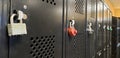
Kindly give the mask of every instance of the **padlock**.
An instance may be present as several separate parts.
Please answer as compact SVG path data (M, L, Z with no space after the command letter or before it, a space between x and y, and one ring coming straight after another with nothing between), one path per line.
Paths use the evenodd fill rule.
M107 30L109 30L109 26L107 24Z
M110 31L112 31L113 30L111 25L110 27Z
M106 25L103 26L104 31L106 31Z
M89 34L93 34L94 32L94 30L92 28L92 23L89 23L87 28L87 32L88 30Z
M76 21L72 20L70 22L70 26L67 28L68 34L70 37L73 37L77 35L77 31L74 26L75 22Z
M73 37L76 36L77 32L77 30L75 28L71 27L70 28L69 26L68 31L69 36Z
M14 18L16 15L17 14L12 14L10 18L10 24L8 24L7 28L8 26L8 35L11 36L18 35L22 35L27 34L26 24L24 23L23 22L21 18L19 23L14 23Z

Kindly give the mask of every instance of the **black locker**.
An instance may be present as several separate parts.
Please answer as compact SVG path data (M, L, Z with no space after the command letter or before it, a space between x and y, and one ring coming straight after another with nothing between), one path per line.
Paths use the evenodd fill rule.
M86 28L85 30L86 26L86 19L85 21L86 17L85 18L86 14L86 0L67 0L67 27L70 27L68 26L69 24L69 20L75 20L75 28L76 28L78 32L76 36L75 37L71 37L67 34L69 33L66 33L66 39L65 37L66 41L66 58L85 58L86 56L86 41L85 37L87 36L85 36L86 32Z
M120 49L119 51L120 46L119 43L120 45L119 35L120 35L119 31L120 33L120 19L119 21L120 18L118 17L112 17L112 25L113 29L112 34L112 57L110 58L119 58L120 54Z
M109 36L108 49L109 52L108 53L108 58L111 58L111 35L112 37L111 33L112 29L111 28L111 11L109 9Z
M6 4L9 4L7 0L0 0L0 58L8 58L8 39L6 35L7 34L6 30L7 31L6 27L7 21L9 17L8 12L9 14L9 10L7 9L9 9L9 5Z
M0 48L0 58L110 58L111 56L115 56L114 52L112 51L113 55L111 54L111 44L114 43L112 40L116 37L111 38L112 32L113 31L107 30L107 26L109 29L112 24L112 15L109 9L104 5L103 1L99 0L0 0L0 8L0 16L1 14L0 21L0 40L1 45ZM9 18L12 14L18 12L16 11L20 10L27 14L28 18L27 20L24 20L24 24L25 22L27 26L28 33L27 35L17 36L8 37L7 33L7 29L6 27L9 22ZM78 32L76 36L74 37L70 37L68 34L67 29L69 26L69 20L75 20L75 28L76 28ZM89 26L90 22L92 24L91 28L93 29L92 33L91 33L87 30ZM18 22L15 17L15 21L16 23ZM112 48L112 50L114 50L114 48Z
M111 55L112 51L112 29L113 31L112 26L112 13L110 11L110 44L109 42L110 46L110 58L113 58L111 57L112 53Z
M103 25L104 23L103 29L104 27L103 38L104 36L103 44L104 48L103 46L104 54L104 58L107 58L107 36L106 38L107 34L107 23L106 25L107 19L107 8L104 4L104 18Z
M92 28L93 31L90 31L93 33L89 33L91 32L87 30L86 36L87 34L86 39L87 47L86 48L87 50L86 51L87 55L86 53L86 58L95 58L95 54L96 48L95 48L96 34L96 23L97 19L96 16L97 10L96 12L97 4L96 6L97 2L96 0L88 0L87 3L87 25L86 29L89 29L89 25L92 24L91 28Z
M109 19L110 21L109 16L109 9L107 9L107 23L106 21L107 25L107 58L111 58L109 56L110 51L109 53L109 47L110 49L109 44L110 38L109 37L109 33L110 35L109 30Z
M117 21L117 46L115 47L117 47L116 51L117 49L117 53L116 57L119 58L120 56L120 44L119 46L120 42L120 32L119 34L120 30L119 27L120 29L120 18L118 18Z
M118 18L116 17L112 17L112 29L113 27L112 36L112 58L116 58L117 52L117 46L116 48L117 44L117 22Z
M107 39L107 46L106 44L107 48L107 58L109 57L109 44L108 46L109 42L109 29L108 31L109 23L109 10L107 8L107 22L106 20L107 26L107 37L106 35Z
M102 51L103 47L102 49L103 41L103 26L102 28L103 24L103 2L99 0L97 2L97 27L96 25L97 29L97 33L96 44L96 58L103 58L103 49Z
M9 38L9 58L62 58L62 46L63 40L62 42L63 37L62 39L63 29L63 0L11 0L11 14L15 13L16 11L20 10L27 14L28 15L28 19L23 21L27 24L28 35L27 33L27 35L19 36L13 36Z

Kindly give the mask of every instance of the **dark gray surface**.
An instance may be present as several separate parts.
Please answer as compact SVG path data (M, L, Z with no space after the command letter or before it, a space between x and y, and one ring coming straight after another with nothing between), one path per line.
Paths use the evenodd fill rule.
M104 16L103 12L104 8L103 10L103 5L104 5L102 1L98 0L97 1L97 32L96 45L96 58L103 58L103 49L102 51L103 47L103 14Z
M85 55L86 51L86 47L85 49L86 45L85 41L86 41L85 37L87 37L85 35L86 31L85 33L86 28L85 30L86 26L85 24L86 22L85 18L86 19L85 17L86 13L85 14L86 8L86 0L67 0L67 9L68 7L67 12L67 21L74 19L76 23L75 24L75 28L77 29L78 33L75 37L72 37L72 38L67 35L69 34L66 34L66 39L65 37L66 41L66 58L85 58L86 54ZM68 28L68 24L69 24L68 22L67 26Z
M63 15L62 17L63 11L63 0L11 0L12 4L11 7L11 11L17 10L21 10L25 12L28 16L28 19L24 21L27 25L28 34L27 35L19 36L15 36L8 38L10 39L9 44L10 47L9 52L9 58L62 58L62 34L63 30L62 28L63 22L62 24L63 19ZM22 6L27 5L27 9L22 8L24 7Z
M117 49L116 48L117 52L116 50L117 53L116 58L119 58L120 56L120 44L119 46L120 42L120 28L119 30L120 24L120 18L117 18L117 47L116 45Z
M103 37L104 41L103 39L103 49L104 53L103 51L104 55L104 58L107 58L107 45L106 47L107 43L107 36L106 38L107 34L107 29L105 27L103 34L104 39ZM104 21L103 22L104 26L107 26L106 22L107 10L106 11L107 7L105 5L104 7Z
M9 15L8 17L9 13L8 15L9 11L9 7L8 3L9 5L8 0L0 0L0 58L8 58L8 39L6 35L7 35L7 31L6 33L7 29L6 31L7 22Z
M98 3L95 3L96 0L75 0L10 0L11 2L11 11L9 8L10 5L8 0L0 0L1 5L0 12L1 17L0 22L1 22L0 27L0 40L1 45L0 48L0 58L110 58L110 47L107 48L107 45L110 45L110 40L111 32L103 29L102 27L105 25L110 25L111 20L107 20L110 14L109 15L106 11L107 8L108 11L110 10L106 7L106 9L104 11L103 10L103 5L101 1L97 0L98 2ZM10 14L9 15L9 10L11 14L16 10L21 10L25 12L28 15L28 19L23 21L27 24L28 35L8 37L6 31L7 22ZM77 36L73 37L74 38L69 37L67 31L65 30L68 26L68 21L72 19L74 19L76 22L75 27L78 31L78 32ZM88 34L90 33L86 32L87 24L88 24L91 23L93 24L92 29L93 27L94 33L92 34ZM98 7L99 1L101 3L100 5L102 6L101 11L96 10L99 6ZM28 6L27 9L24 9L23 6L26 5ZM98 52L102 53L100 57L98 54ZM102 20L102 22L99 22L98 18ZM101 24L101 26L99 29L98 25ZM106 49L104 52L104 48ZM63 2L63 1L64 1L64 5ZM93 1L95 2L90 2ZM97 11L98 13L95 12ZM97 23L96 21L97 19ZM9 40L9 44L8 42ZM9 53L9 57L8 55Z
M87 3L87 25L89 25L89 23L92 23L92 29L94 30L92 34L91 34L87 31L86 41L87 39L86 43L87 43L86 47L87 45L86 50L86 58L94 58L95 56L95 52L96 50L95 45L96 41L95 43L96 39L96 25L97 21L96 23L97 19L96 17L97 13L97 10L96 12L97 9L96 10L97 7L96 3L97 5L97 1L95 0L88 0ZM88 26L87 27L88 29Z

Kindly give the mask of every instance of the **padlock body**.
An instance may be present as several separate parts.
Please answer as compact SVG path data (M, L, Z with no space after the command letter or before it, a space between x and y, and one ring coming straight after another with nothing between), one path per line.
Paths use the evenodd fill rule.
M77 35L77 30L74 28L73 27L69 27L68 29L68 33L70 37L73 37Z
M27 33L26 24L24 23L15 23L11 24L8 24L7 28L8 26L8 30L9 36L20 35L28 34Z

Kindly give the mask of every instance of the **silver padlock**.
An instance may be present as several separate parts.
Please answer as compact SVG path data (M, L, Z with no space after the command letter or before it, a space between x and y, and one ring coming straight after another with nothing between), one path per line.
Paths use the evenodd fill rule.
M7 28L8 26L8 35L11 36L18 35L22 35L27 34L27 30L26 25L27 24L23 23L22 18L19 23L14 23L14 18L16 15L17 14L12 14L10 18L10 24L8 24Z

